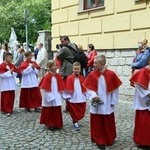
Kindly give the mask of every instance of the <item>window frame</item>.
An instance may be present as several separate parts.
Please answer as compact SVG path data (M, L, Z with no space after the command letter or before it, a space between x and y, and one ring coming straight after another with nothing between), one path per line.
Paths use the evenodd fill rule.
M99 2L99 0L95 0L95 6L93 6L87 7L87 0L83 0L84 2L84 8L82 9L87 10L95 8L103 7L104 5L105 4L101 5Z
M78 0L79 2L78 13L80 13L92 11L101 9L105 9L105 2L103 6L96 7L88 9L85 10L84 7L85 3L84 5L85 0Z

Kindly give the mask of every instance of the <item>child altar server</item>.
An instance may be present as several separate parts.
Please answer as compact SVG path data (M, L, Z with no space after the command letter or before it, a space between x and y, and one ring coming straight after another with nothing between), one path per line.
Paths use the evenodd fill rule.
M112 145L116 137L115 114L114 116L114 105L118 104L118 99L119 87L122 83L115 73L112 71L106 68L105 63L106 65L106 59L104 55L96 55L94 59L94 66L95 70L91 72L85 80L83 84L88 90L89 94L89 99L91 100L92 104L90 107L90 122L91 136L91 140L96 143L99 149L105 149L107 145L108 146ZM98 101L97 106L92 102L94 101Z
M36 62L32 61L32 56L33 56L31 51L28 51L24 53L26 60L21 64L20 69L20 70L22 74L21 90L20 95L20 100L19 107L21 108L25 108L29 113L30 111L30 109L34 108L35 111L40 111L41 103L42 99L41 95L40 90L38 87L38 83L37 74L39 73L40 67Z
M68 110L72 119L75 130L80 130L80 127L78 121L82 119L84 117L86 109L86 101L87 97L86 88L81 84L84 82L84 78L81 74L80 76L81 68L81 66L79 62L74 62L73 65L73 74L68 76L65 82L66 87L65 91L63 95L64 99L68 100L67 101Z
M40 124L44 124L52 131L57 130L55 129L62 128L63 126L63 122L61 106L62 105L61 94L63 91L65 87L64 86L64 82L61 75L57 73L56 74L57 68L57 66L55 61L53 60L49 60L47 64L48 73L43 77L39 85L39 86L43 91L42 108L40 122Z
M15 67L11 62L13 58L13 55L10 53L5 53L4 58L4 62L0 64L0 79L1 83L0 84L1 100L1 109L2 113L7 114L5 115L9 116L13 113L13 109L15 96L15 90L17 89L17 85L15 80L16 74L17 76L17 71Z

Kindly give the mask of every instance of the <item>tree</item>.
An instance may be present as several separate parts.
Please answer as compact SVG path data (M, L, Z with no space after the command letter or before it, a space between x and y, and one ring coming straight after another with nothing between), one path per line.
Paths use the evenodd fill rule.
M25 22L24 9L27 9L28 11L28 33L29 43L35 43L37 39L38 33L37 35L37 31L42 30L50 30L51 26L51 1L49 0L34 0L36 1L30 0L1 0L0 3L0 42L1 44L4 40L9 41L9 40L11 29L12 26L14 28L17 35L17 40L21 43L25 42Z

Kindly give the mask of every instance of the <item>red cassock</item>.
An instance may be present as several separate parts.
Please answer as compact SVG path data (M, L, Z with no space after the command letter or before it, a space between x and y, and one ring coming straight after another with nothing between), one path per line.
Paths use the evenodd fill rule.
M50 127L51 126L55 127L56 128L62 128L63 126L63 122L61 106L46 106L48 107L43 106L42 108L40 120L40 124L45 124L45 125ZM53 75L49 73L47 73L43 78L40 83L39 85L39 89L40 88L47 92L52 92L51 87L51 83ZM55 74L56 80L57 80L58 92L62 92L65 88L63 79L62 79L61 75L57 74Z
M40 89L38 87L34 87L32 88L21 88L20 95L20 100L19 107L22 108L27 108L29 109L41 107L42 95L41 97Z
M77 122L83 118L85 114L86 108L86 102L74 103L69 102L71 101L67 101L68 110L70 114L73 121L73 122ZM84 77L80 75L76 77L76 76L72 74L73 75L68 76L65 82L66 88L65 90L72 93L74 92L74 86L75 78L79 78L81 89L83 94L84 93L86 92L86 88L81 84L84 82Z
M91 137L91 141L95 142L97 144L101 144L105 145L110 146L112 145L116 137L116 130L115 117L114 113L112 113L108 115L98 114L94 114L90 113L90 123Z
M135 124L133 138L136 144L140 145L144 145L145 147L145 145L150 146L150 131L149 133L150 129L150 111L146 110L136 110L135 119ZM150 69L147 67L144 68L140 70L131 77L130 80L132 85L137 84L141 86L145 89L148 90L149 83L150 79Z
M42 107L41 115L40 120L40 124L44 124L49 127L62 128L63 126L63 122L62 113L61 106L57 106L53 107Z
M91 136L91 140L97 144L101 144L109 146L112 145L116 137L116 131L115 118L114 113L108 114L95 114L91 113L90 116L90 122ZM106 83L106 94L110 94L114 91L119 88L119 87L122 83L115 73L110 70L107 69L103 72L101 72L97 70L93 71L88 75L83 84L88 90L91 90L97 93L98 91L101 87L98 87L98 79L99 79L101 75L103 75Z
M15 90L10 90L12 91L2 91L1 94L1 111L5 113L12 113L13 111L14 102L15 96ZM11 70L13 68L15 73L16 71L17 73L17 70L15 66L11 63L7 64L4 62L1 64L0 65L0 73L4 73L8 71L9 70L5 67L8 65Z
M20 100L19 107L22 108L27 108L29 109L41 107L42 95L41 97L40 89L37 87L33 87L31 88L21 88L20 95ZM40 69L40 67L36 62L30 61L30 62L28 61L24 61L20 66L19 68L20 72L27 68L31 62L35 67L35 68Z
M13 111L14 103L15 95L15 91L14 90L12 91L5 91L1 92L1 111L5 113L12 113Z

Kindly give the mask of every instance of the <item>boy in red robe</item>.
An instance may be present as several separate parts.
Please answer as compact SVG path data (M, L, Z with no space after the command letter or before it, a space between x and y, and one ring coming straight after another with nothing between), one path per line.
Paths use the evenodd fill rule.
M58 128L62 128L63 127L63 123L61 105L62 105L61 94L65 88L64 83L64 82L61 75L57 73L56 74L57 67L56 62L52 60L49 60L47 64L48 72L43 78L40 83L39 86L43 91L42 108L41 116L40 120L40 124L44 124L52 131L53 131Z
M15 91L17 88L16 82L15 80L15 76L17 75L16 73L17 71L15 67L11 62L13 58L11 53L6 53L4 57L5 58L4 62L0 64L0 83L1 99L1 111L8 116L9 116L13 113L13 109L15 96Z
M150 62L149 60L149 65L142 69L141 69L137 72L130 78L131 84L132 85L135 87L135 92L133 102L133 107L135 111L135 124L133 138L135 143L137 144L138 148L145 149L150 149L150 133L149 135L150 127Z
M80 125L79 127L78 121L82 119L84 117L86 109L86 103L87 95L85 87L83 87L82 83L84 82L84 78L81 74L80 76L81 68L81 66L79 62L75 62L74 64L73 62L73 74L67 77L66 81L65 82L66 87L65 91L63 95L63 98L67 100L67 102L68 110L72 119L75 130L80 130Z
M94 66L95 70L90 73L85 80L83 84L87 89L89 94L89 98L93 104L93 100L96 101L101 101L95 106L96 105L91 105L90 108L90 120L91 136L91 140L96 143L99 149L105 149L106 146L111 146L116 137L116 128L115 124L114 107L118 102L118 99L119 87L122 83L115 73L113 71L109 70L105 67L106 61L106 59L104 55L98 55L94 57Z
M26 57L26 61L23 62L20 66L20 70L22 74L21 90L20 95L20 100L19 107L21 108L25 108L29 113L30 111L30 109L34 108L35 111L40 111L41 103L42 99L41 95L40 90L38 87L38 83L37 74L39 73L40 67L36 62L32 61L31 60L33 56L31 51L28 51L24 53L25 57Z

